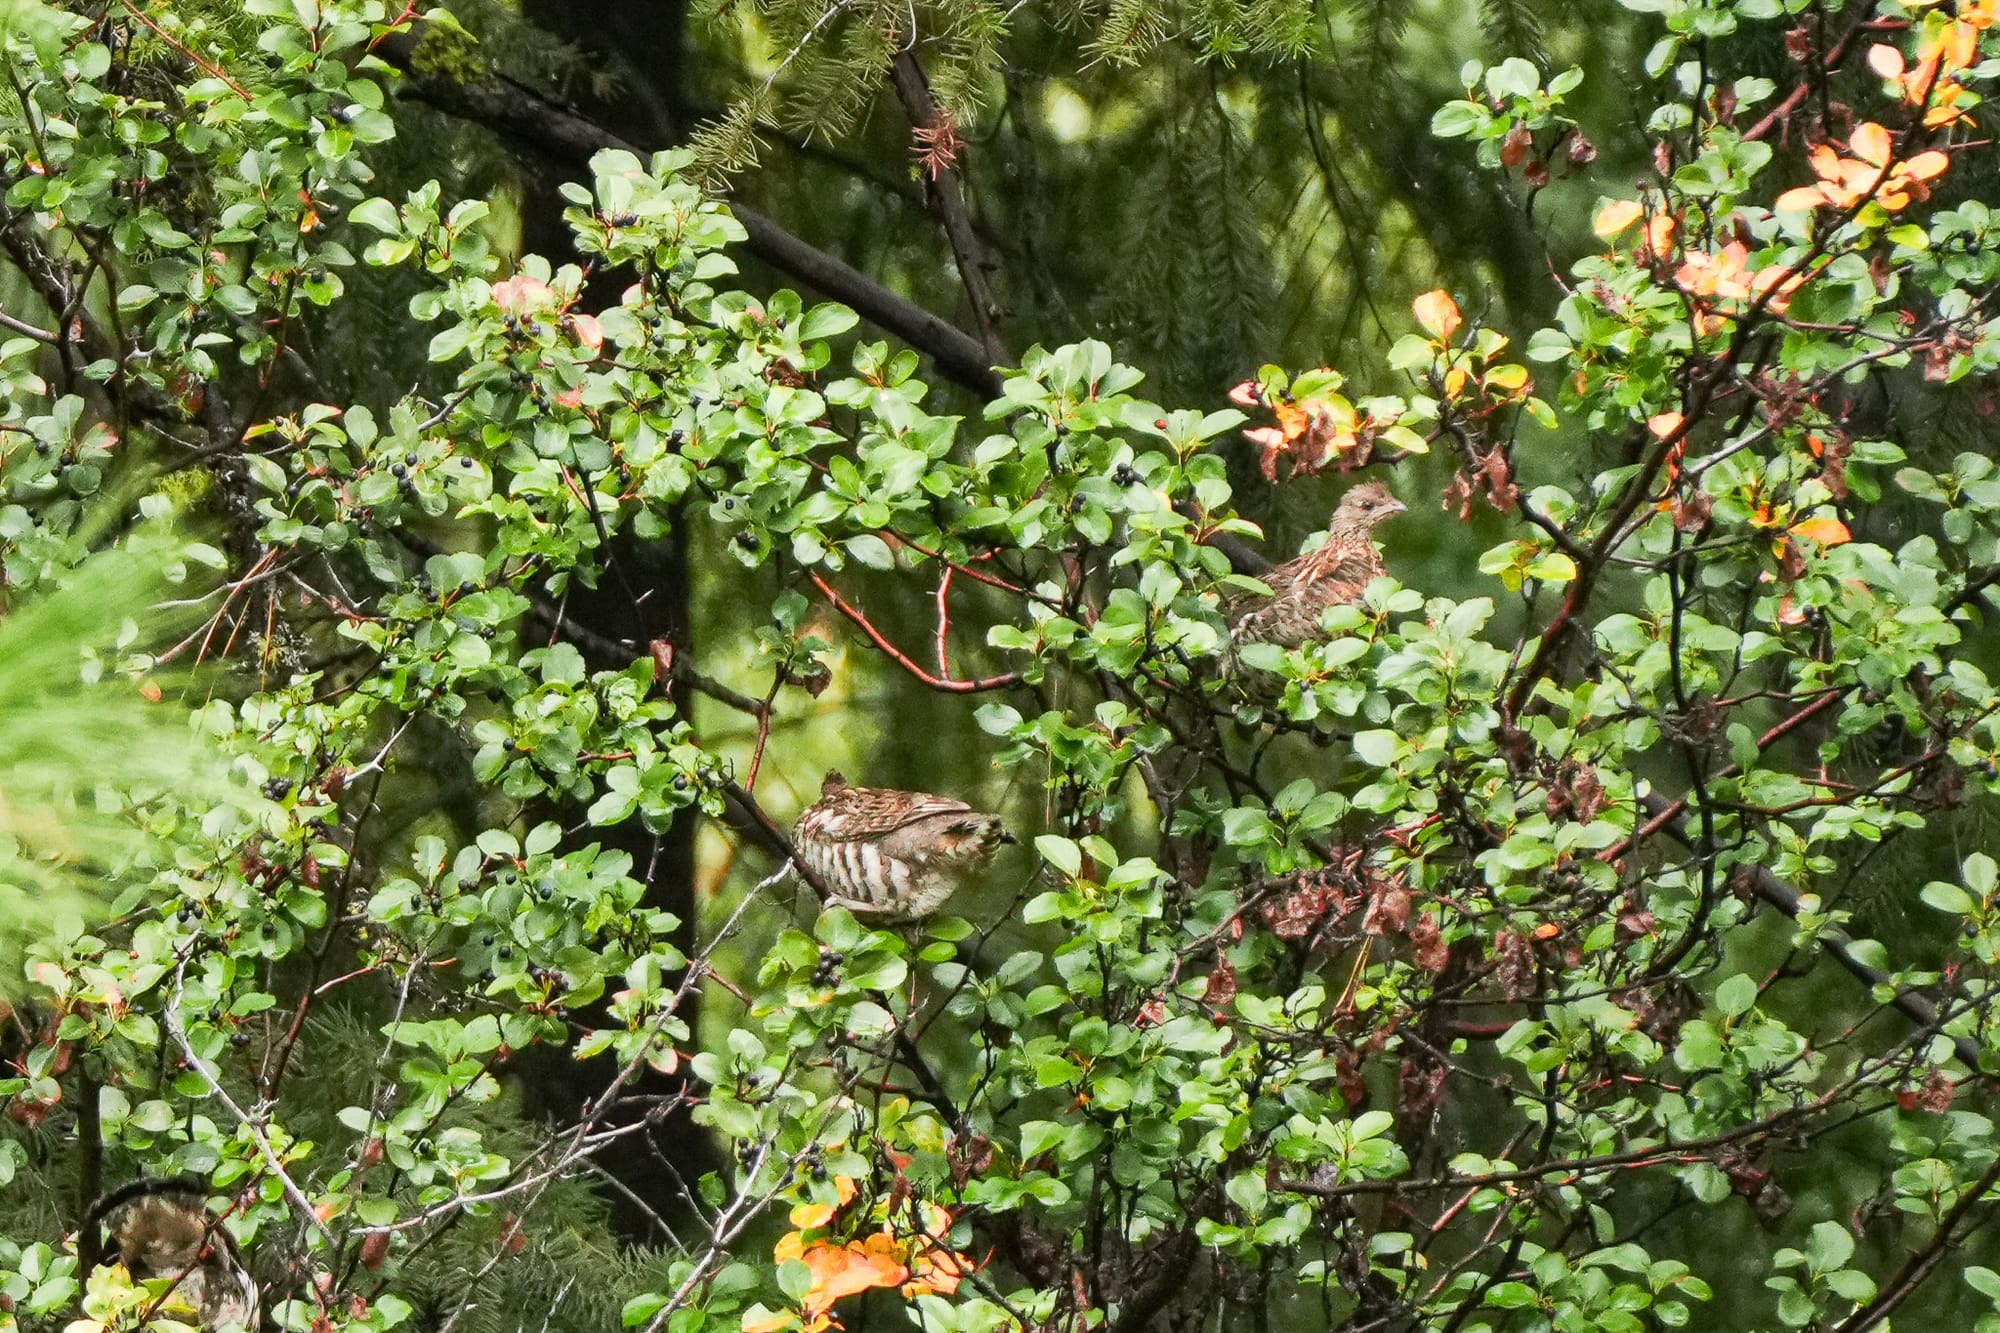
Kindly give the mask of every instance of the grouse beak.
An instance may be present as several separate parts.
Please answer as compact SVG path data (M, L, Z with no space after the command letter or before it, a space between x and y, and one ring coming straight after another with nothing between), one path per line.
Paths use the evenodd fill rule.
M997 842L1002 845L1018 845L1020 840L1004 828L998 829Z

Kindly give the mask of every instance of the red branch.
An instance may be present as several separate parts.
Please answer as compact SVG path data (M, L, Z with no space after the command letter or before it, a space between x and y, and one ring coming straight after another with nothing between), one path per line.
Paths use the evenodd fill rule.
M940 676L948 676L947 638L949 626L948 596L954 570L947 565L941 577L936 598L938 615L935 644L937 666Z
M1794 88L1791 93L1742 135L1745 141L1760 141L1775 127L1786 120L1805 100L1817 85L1817 80L1808 79ZM1836 71L1844 61L1854 38L1861 33L1907 29L1908 23L1900 20L1867 20L1858 24L1840 37L1823 58L1822 69L1829 74Z
M978 680L968 681L951 678L948 674L932 675L917 664L883 635L860 609L843 599L825 580L815 573L810 576L813 583L832 605L866 634L877 647L907 672L930 688L951 693L973 693L1002 688L1019 683L1021 678L1017 671Z
M1598 861L1611 863L1681 816L1688 808L1689 798L1684 796L1668 804L1626 839L1598 853ZM1756 747L1759 754L1783 737L1845 697L1848 691L1845 687L1829 689L1804 708L1774 725L1757 740ZM1729 777L1740 771L1740 766L1731 764L1719 777Z
M907 537L899 537L901 543L928 557L939 561L952 569L989 586L1021 596L1034 597L1031 592L1004 579L980 572L966 564L948 560L939 550L933 550ZM976 562L991 561L1002 552L995 547L971 558Z

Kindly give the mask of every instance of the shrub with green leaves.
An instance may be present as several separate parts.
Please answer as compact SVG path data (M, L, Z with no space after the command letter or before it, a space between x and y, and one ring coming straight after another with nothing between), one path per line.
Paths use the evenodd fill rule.
M692 153L604 147L565 194L571 256L516 255L492 201L382 183L404 110L389 43L410 16L372 0L90 9L11 4L0 141L7 342L0 346L0 553L13 583L43 582L119 536L87 523L85 498L115 483L216 526L227 571L185 653L214 664L195 717L262 798L230 802L184 787L136 795L149 852L119 861L116 916L46 935L30 957L3 1167L52 1187L9 1212L0 1265L8 1325L113 1329L175 1312L116 1270L79 1274L56 1203L138 1173L204 1176L287 1329L631 1325L649 1330L1338 1328L1530 1331L2000 1325L1996 867L1985 832L2000 746L1988 621L2000 575L2000 491L1985 453L1939 450L1928 423L1991 406L1996 276L1980 92L2000 68L1983 4L1652 3L1648 180L1593 180L1567 74L1516 59L1470 70L1433 129L1524 192L1575 194L1595 239L1550 269L1563 295L1549 328L1486 327L1475 292L1426 294L1368 376L1267 365L1224 403L1159 404L1103 341L1029 350L980 403L835 305L745 289L731 255L747 228L691 178ZM786 827L832 757L883 764L1004 814L1026 845L930 920L889 927L818 905L786 874ZM1387 478L1414 514L1380 529L1390 574L1326 613L1315 641L1231 649L1226 599L1266 591L1232 458L1299 509L1327 512L1326 477ZM344 388L341 307L395 301L429 347L406 392ZM664 550L708 593L704 633L592 629L607 599L642 627ZM1418 586L1397 534L1438 513L1492 536L1447 586ZM603 1245L607 1205L647 1214L655 1249ZM709 828L701 892L662 848ZM1735 68L1759 40L1790 51L1782 79ZM583 1089L550 1120L525 1090ZM665 1122L687 1149L640 1171Z

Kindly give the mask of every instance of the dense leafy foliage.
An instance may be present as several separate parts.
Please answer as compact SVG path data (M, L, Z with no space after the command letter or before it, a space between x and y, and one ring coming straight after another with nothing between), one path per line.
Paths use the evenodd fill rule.
M0 346L0 550L11 587L92 587L88 552L223 569L193 628L115 661L187 701L191 735L229 756L232 792L107 764L104 808L127 828L90 865L119 896L104 920L49 929L28 958L0 1171L82 1194L136 1173L206 1177L286 1328L545 1326L814 1331L861 1319L945 1330L1310 1326L1450 1329L1883 1328L1892 1314L2000 1327L1994 1005L2000 868L1979 837L2000 757L1989 591L2000 584L2000 492L1989 448L1938 449L1930 422L1987 407L1996 361L1989 136L1978 128L1996 17L1982 4L1647 3L1653 169L1641 187L1592 176L1576 71L1475 64L1431 128L1525 193L1576 193L1595 239L1560 270L1546 328L1496 328L1469 291L1424 293L1370 366L1262 368L1226 401L1160 402L1102 340L1029 348L977 405L840 305L740 285L732 253L751 230L698 182L694 151L604 147L563 194L570 257L515 254L491 199L384 184L411 79L474 84L378 0L93 9L12 0L0 148L9 341ZM898 763L938 786L977 748L1027 848L940 917L892 929L792 901L782 825L817 778L796 718L861 723L869 679L908 688ZM1244 489L1322 504L1320 479L1363 469L1482 535L1447 587L1379 578L1305 647L1230 646L1223 599L1258 587ZM111 1329L186 1313L115 1269L78 1273L49 1189L11 1212L0 1261L9 1324ZM580 608L650 598L637 552L674 547L711 594L712 636L606 637ZM660 1249L613 1252L588 1180L664 1123L715 1147L708 1163L606 1187L654 1219ZM393 391L345 391L343 309L392 301L429 350ZM1212 58L1305 50L1267 16L1191 18L1150 33L1113 14L1099 40L1136 57L1171 31ZM699 819L745 852L708 903L660 849ZM553 1124L514 1093L552 1063L585 1093ZM35 671L61 677L83 631L45 619ZM199 539L169 553L130 510Z

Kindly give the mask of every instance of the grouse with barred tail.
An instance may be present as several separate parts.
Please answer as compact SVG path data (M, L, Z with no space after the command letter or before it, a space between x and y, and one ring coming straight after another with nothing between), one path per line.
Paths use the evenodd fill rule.
M850 786L838 772L827 773L820 800L801 813L791 834L799 857L826 892L827 902L854 912L891 920L908 920L930 915L954 892L962 877L986 863L1001 844L1015 841L996 817L976 811L963 802L934 794Z

